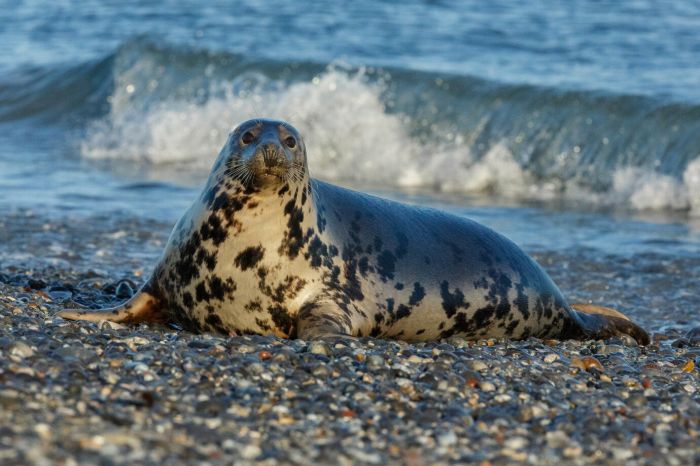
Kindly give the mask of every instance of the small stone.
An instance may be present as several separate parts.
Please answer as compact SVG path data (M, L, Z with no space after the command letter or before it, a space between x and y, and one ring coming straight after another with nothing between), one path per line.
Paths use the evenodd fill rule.
M416 355L412 355L406 360L410 363L422 363L427 361L427 360Z
M453 445L457 443L458 439L456 435L453 430L449 430L438 435L436 439L438 444L443 447L448 447Z
M549 364L559 359L559 355L555 353L548 353L543 359L544 362Z
M615 460L622 461L630 459L633 455L633 454L629 449L625 448L615 447L611 447L611 451Z
M684 365L682 369L682 371L689 373L691 373L693 372L695 368L695 364L693 360L688 360Z
M120 380L120 376L118 374L111 370L105 370L101 374L104 381L111 385L115 384Z
M16 341L10 345L9 350L9 354L22 358L31 357L34 353L31 347L25 343L21 341Z
M551 431L546 433L545 438L546 438L547 444L550 448L565 448L571 445L571 440L565 432L561 431Z
M480 389L485 392L491 392L495 390L496 386L492 383L488 381L481 381L479 384Z
M376 355L372 354L366 358L366 367L369 369L376 369L383 368L386 364L384 358L378 355Z
M519 436L515 436L507 439L504 443L506 447L514 450L518 450L527 447L528 443L527 438Z
M620 345L610 344L606 345L603 345L598 352L598 354L607 355L608 355L616 353L624 353L624 347Z
M686 333L685 337L692 346L700 346L700 326L691 329Z
M574 458L579 457L582 453L583 452L582 447L575 442L572 442L572 445L564 448L563 451L563 455L568 458Z
M257 445L247 444L241 451L241 455L244 459L251 460L256 458L260 456L262 452L261 448Z
M487 364L480 360L471 360L466 363L469 368L475 371L483 371L488 370L488 368Z
M127 281L120 281L116 287L115 294L117 298L126 299L132 297L134 293L133 289Z
M37 290L45 288L48 284L46 282L40 279L29 278L28 282L28 286L32 289Z
M308 352L313 354L317 354L327 356L331 356L332 352L330 347L326 343L319 341L314 341L309 345Z
M604 368L598 359L594 357L590 356L586 356L582 358L573 357L571 361L571 366L586 371L596 370L604 373Z

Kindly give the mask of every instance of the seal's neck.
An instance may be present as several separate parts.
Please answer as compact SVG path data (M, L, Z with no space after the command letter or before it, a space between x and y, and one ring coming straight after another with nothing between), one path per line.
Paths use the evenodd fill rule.
M316 209L313 193L313 184L307 175L301 179L275 185L256 186L252 184L247 185L238 180L226 178L207 186L203 191L201 201L208 210L222 213L228 224L235 225L241 224L241 228L234 229L234 231L250 230L250 226L254 224L268 232L277 230L281 225L283 240L279 250L285 252L293 259L313 235L316 218Z

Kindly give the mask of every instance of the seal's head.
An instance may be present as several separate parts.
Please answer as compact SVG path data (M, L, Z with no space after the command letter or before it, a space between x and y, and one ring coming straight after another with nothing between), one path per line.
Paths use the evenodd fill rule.
M294 184L303 182L307 172L306 149L303 141L298 131L286 122L262 119L256 119L247 121L239 125L230 135L224 150L224 156L226 160L226 175L240 181L247 186L254 186L260 188L274 188L286 183Z

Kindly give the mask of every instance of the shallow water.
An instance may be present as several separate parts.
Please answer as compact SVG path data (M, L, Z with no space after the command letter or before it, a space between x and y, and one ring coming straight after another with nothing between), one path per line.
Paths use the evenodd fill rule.
M403 201L434 206L475 219L507 235L537 257L569 297L618 306L655 328L696 322L700 301L700 98L700 10L697 6L640 1L544 3L498 2L351 2L338 7L320 3L301 15L294 1L253 2L244 7L207 6L180 2L154 5L138 2L119 8L88 1L66 6L27 1L18 7L0 9L0 252L0 268L69 267L101 270L112 276L146 273L156 260L171 226L195 197L227 133L237 122L258 115L288 119L306 135L312 175Z

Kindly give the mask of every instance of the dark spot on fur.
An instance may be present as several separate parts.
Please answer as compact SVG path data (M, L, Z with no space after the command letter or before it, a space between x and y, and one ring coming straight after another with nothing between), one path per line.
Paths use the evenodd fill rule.
M234 298L233 293L236 289L236 285L233 279L230 277L223 281L219 276L211 276L206 279L197 284L195 290L196 294L195 297L197 302L200 302L214 300L224 301L225 298L232 302Z
M244 306L245 309L251 312L258 312L262 311L262 304L260 299L259 298L255 298L249 302Z
M287 229L281 245L278 252L286 254L290 258L295 258L298 254L305 241L301 225L303 221L304 217L303 211L295 205L294 199L292 199L284 206L284 212L289 218L287 224Z
M407 306L403 304L400 304L397 309L396 315L396 319L401 319L410 316L411 312L411 309Z
M387 282L387 280L394 278L396 257L389 251L385 250L378 256L377 261L377 271L380 277L383 282Z
M218 332L222 334L229 334L223 323L218 315L211 313L206 317L205 322Z
M498 320L504 319L510 311L510 304L508 296L508 293L512 286L512 282L509 276L505 273L491 269L488 273L492 281L488 288L488 293L485 297L495 312Z
M361 287L357 274L358 270L358 263L355 257L355 253L352 247L344 247L343 249L342 258L344 262L344 274L345 282L342 287L344 292L348 298L354 301L360 301L364 300L364 296Z
M387 298L386 301L386 307L389 314L393 314L395 301L393 298Z
M323 233L325 230L327 222L326 220L325 213L325 209L322 205L317 207L316 221L317 227L320 233Z
M209 296L206 290L206 287L204 281L199 282L197 285L195 290L196 294L195 298L197 302L207 301L209 300Z
M395 285L395 289L399 290L403 290L404 288L404 284L400 282L397 282Z
M403 232L397 232L396 235L398 241L398 245L394 252L397 258L401 259L406 255L408 251L408 247L409 243L408 238Z
M285 307L278 304L268 307L268 311L276 327L283 333L287 335L291 333L293 325L293 320Z
M419 282L415 282L413 290L411 295L409 299L409 305L414 306L419 304L425 296L425 290Z
M268 332L272 330L272 328L267 321L263 320L262 318L256 317L255 320L256 325L263 331Z
M189 292L185 292L182 297L183 304L187 307L192 308L194 304L193 298L191 294Z
M289 191L289 186L290 185L286 184L281 187L277 193L281 198L283 195Z
M525 320L528 320L530 315L529 308L529 301L527 296L524 291L524 287L522 283L516 285L517 296L515 300L515 304Z
M234 261L235 265L241 268L241 270L246 270L255 267L258 262L263 258L265 250L261 245L252 247L252 246L245 249L235 257Z
M330 267L331 262L328 255L328 247L320 239L317 235L310 241L305 257L313 268L318 268L323 264Z
M218 245L226 239L228 232L222 225L220 218L213 212L208 218L206 222L202 223L200 230L202 240L207 240L211 239L214 244Z
M447 317L450 318L455 315L458 309L468 309L471 304L464 301L464 295L459 288L455 288L454 293L450 293L449 289L449 285L447 281L443 281L440 286L441 291L442 305L444 311Z
M374 241L374 248L376 251L380 251L382 249L383 243L380 237L379 236L375 236Z
M223 301L226 296L231 300L233 299L232 293L236 290L236 285L232 278L227 278L226 281L222 281L220 277L216 276L213 276L208 279L209 288L211 297L218 300Z
M425 329L420 329L416 331L416 335L420 335L424 333L427 330Z
M364 277L366 276L369 269L369 264L368 257L364 256L358 261L359 270L362 276Z
M198 251L201 246L201 238L199 232L194 232L190 238L183 244L179 248L179 253L178 258L174 265L174 268L178 276L177 282L184 286L190 283L194 278L198 277L200 273L199 268L196 264L195 260Z
M506 329L506 335L508 336L512 336L514 331L518 325L519 324L519 320L516 319L511 322Z

